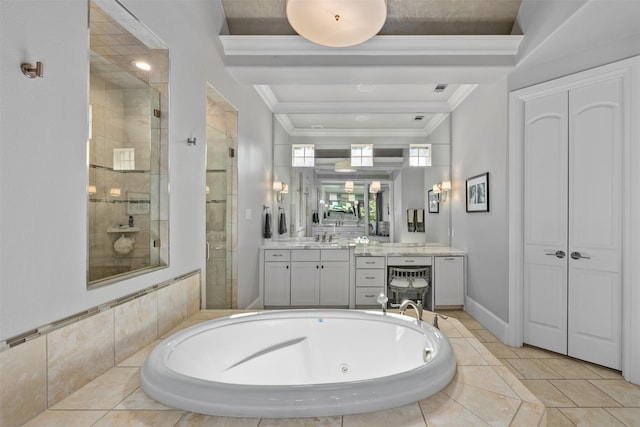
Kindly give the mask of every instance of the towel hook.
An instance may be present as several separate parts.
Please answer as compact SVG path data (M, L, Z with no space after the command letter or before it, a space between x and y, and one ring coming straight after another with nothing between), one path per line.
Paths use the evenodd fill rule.
M37 61L35 66L29 63L22 63L20 68L24 75L28 78L32 79L38 77L43 78L43 62Z

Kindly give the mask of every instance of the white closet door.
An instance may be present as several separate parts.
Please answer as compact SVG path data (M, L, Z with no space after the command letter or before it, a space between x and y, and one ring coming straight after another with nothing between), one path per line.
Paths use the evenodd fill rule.
M569 96L570 129L569 134L569 194L570 198L569 219L569 261L568 355L617 369L621 369L621 264L622 118L622 79L613 79L572 90Z
M524 341L529 344L567 354L567 257L568 178L567 174L568 156L568 94L564 92L529 101L525 105L524 151L524 292Z

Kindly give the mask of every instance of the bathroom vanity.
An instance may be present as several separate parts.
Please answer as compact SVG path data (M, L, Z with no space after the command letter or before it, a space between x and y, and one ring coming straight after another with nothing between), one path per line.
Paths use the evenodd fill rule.
M312 239L291 239L264 244L260 250L260 286L264 308L305 307L378 308L377 298L382 293L389 297L391 306L398 305L403 298L421 299L426 309L463 307L464 297L466 254L462 251L449 247L391 243L378 243L357 246L347 239L331 242L316 242ZM418 288L400 289L388 286L398 271L418 276L428 282L428 291Z

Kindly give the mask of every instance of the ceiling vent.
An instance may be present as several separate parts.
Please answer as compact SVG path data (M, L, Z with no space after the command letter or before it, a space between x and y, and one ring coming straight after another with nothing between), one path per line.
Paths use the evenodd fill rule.
M420 121L424 119L424 115L418 115L414 116L414 121Z
M438 93L442 92L446 89L448 85L446 84L437 84L434 89L434 92Z

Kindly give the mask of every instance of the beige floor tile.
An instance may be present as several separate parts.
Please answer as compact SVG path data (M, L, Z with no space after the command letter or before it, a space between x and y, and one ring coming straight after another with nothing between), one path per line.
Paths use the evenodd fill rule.
M494 370L492 366L459 366L457 370L457 380L459 383L471 385L477 388L508 396L514 398L519 398L515 391L508 385L504 381Z
M622 427L625 426L603 408L564 408L559 410L574 424L579 427Z
M107 413L106 411L88 411L66 410L47 410L36 417L24 425L24 427L84 427L92 425Z
M142 367L146 359L149 354L161 340L156 340L140 350L121 362L118 366L121 367Z
M488 424L452 398L444 393L439 393L429 398L421 401L419 403L429 427L457 427L461 426L470 427L479 427L488 426ZM394 426L398 424L390 424Z
M449 340L455 353L458 365L462 366L467 365L487 365L487 362L477 350L469 343L467 338L449 338Z
M518 357L523 358L537 359L548 358L561 358L566 357L557 353L552 352L542 349L525 345L526 346L520 347L512 347L512 351L514 351Z
M548 407L576 407L575 403L561 392L547 380L520 380L536 397Z
M600 380L592 380L588 381L614 399L623 406L630 407L640 407L640 386L632 384L623 380L609 380L604 379Z
M545 406L541 403L522 402L516 414L513 419L509 425L512 426L538 426L545 415Z
M139 368L127 367L117 367L112 369L75 392L54 406L53 409L102 410L109 410L113 408L135 390L139 387Z
M561 379L562 376L537 359L504 359L513 367L526 379Z
M157 402L146 395L142 389L143 388L138 388L114 408L117 410L175 410L175 408L169 407Z
M520 380L524 379L524 376L509 363L507 359L499 359L503 366L507 368L516 378Z
M617 419L625 425L631 427L631 426L636 427L640 426L640 408L605 408L610 413Z
M158 427L173 427L184 414L182 411L111 411L96 423L92 427L145 427L149 426Z
M372 427L377 426L384 427L394 425L412 427L427 427L418 403L415 403L397 408L361 414L349 415L343 416L342 427Z
M174 427L209 427L213 426L218 427L257 427L261 419L253 418L234 418L211 416L193 413L186 413Z
M575 424L568 419L559 409L555 408L547 408L547 427L575 427Z
M519 380L504 366L493 366L492 368L505 382L523 401L535 403L539 403L539 399Z
M462 333L460 331L452 321L446 320L447 321L442 321L439 323L439 327L442 332L448 337L450 338L459 337L463 337Z
M479 329L484 329L484 328L480 323L475 320L471 318L460 318L462 319L458 319L463 326L470 330Z
M489 365L499 366L503 364L483 345L483 344L475 338L468 338L467 340L471 345L481 356Z
M462 310L449 310L446 309L442 310L437 310L438 312L450 317L452 317L458 319L473 319L468 313Z
M321 417L299 418L273 419L261 419L258 427L341 427L342 417L336 416L334 417Z
M550 380L550 382L564 394L580 407L616 407L620 406L617 402L610 397L595 386L586 380Z
M608 368L602 366L596 365L590 363L584 362L584 366L589 369L600 375L600 377L607 379L623 379L622 372Z
M496 358L501 359L505 359L518 358L518 357L512 348L500 342L483 342L483 344Z
M561 359L541 359L541 362L560 374L565 379L597 379L601 377L593 371L587 368L582 362L573 359L565 358Z
M484 343L501 343L500 340L487 330L483 329L473 329L475 330L471 330L471 331L478 340Z
M468 385L464 385L454 380L443 391L482 420L491 425L496 426L508 426L516 413L521 403L521 399L516 399L500 394L481 389Z

